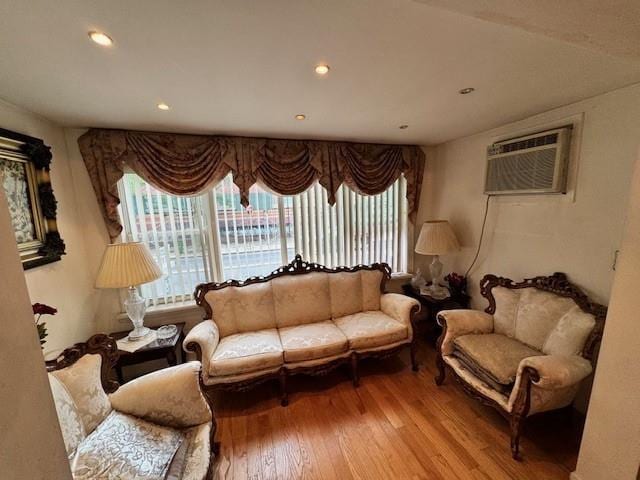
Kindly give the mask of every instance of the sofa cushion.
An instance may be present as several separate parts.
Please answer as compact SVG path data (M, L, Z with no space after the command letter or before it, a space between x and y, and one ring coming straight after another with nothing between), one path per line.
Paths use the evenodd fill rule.
M560 319L545 341L542 350L546 355L562 355L567 356L580 355L584 347L586 340L596 325L596 321L594 316L585 312L577 305L576 305L564 315Z
M281 276L271 280L275 305L276 321L279 328L311 323L327 320L331 318L331 302L329 280L329 273L312 272L301 275L289 275Z
M496 287L491 290L496 303L496 307L494 315L494 332L500 334L506 335L510 337L515 337L516 323L516 318L520 296L520 290L509 289L504 287Z
M341 272L328 275L329 279L331 300L331 309L332 319L359 312L363 310L363 291L362 280L360 272Z
M74 454L77 447L86 436L83 424L79 413L71 396L64 385L52 374L48 374L49 381L59 422L67 454L70 458Z
M380 311L365 311L335 319L334 322L348 339L350 348L357 350L369 349L386 345L401 341L408 338L408 331L407 326L393 319Z
M271 282L265 282L238 287L231 286L216 290L208 291L205 295L205 299L212 308L212 317L218 327L221 338L233 334L273 328L276 326L274 302Z
M90 433L104 420L111 410L111 406L108 396L104 391L101 382L101 373L102 357L97 354L89 354L82 357L72 365L63 369L54 371L52 375L62 382L73 400L81 419L86 433Z
M552 293L531 288L526 288L521 291L516 320L515 338L520 341L534 348L541 350L545 341L560 319L565 314L577 304L570 298L562 297Z
M515 339L499 334L470 334L458 337L454 341L454 355L464 361L472 371L480 371L487 375L492 381L502 385L510 386L514 383L519 365L522 359L533 356L541 355L540 351L529 347Z
M277 366L283 364L283 351L277 329L269 329L252 332L238 333L222 338L215 350L210 361L210 374L214 376L248 373Z
M348 350L348 340L339 328L331 321L325 321L316 323L283 328L279 329L280 337L284 353L284 358L285 362L298 362L333 356Z
M380 310L381 285L383 278L383 273L379 270L362 270L360 271L362 286L362 311L376 311Z
M79 445L71 464L71 468L74 479L132 479L142 478L152 480L160 480L165 478L171 461L185 437L180 431L167 427L162 427L138 418L114 411Z

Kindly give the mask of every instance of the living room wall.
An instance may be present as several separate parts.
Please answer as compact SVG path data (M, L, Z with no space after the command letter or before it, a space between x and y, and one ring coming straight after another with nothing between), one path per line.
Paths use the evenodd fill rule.
M613 276L612 264L621 241L632 168L640 140L640 85L636 84L488 131L442 144L427 150L428 159L418 224L429 219L446 219L450 221L462 245L460 253L443 256L444 271L464 273L473 259L480 234L486 197L483 193L487 146L495 141L577 121L577 148L574 152L569 194L565 194L491 197L484 240L478 260L470 275L470 288L475 306L484 308L485 303L479 295L478 282L485 273L493 273L517 279L561 271L590 294L594 300L607 304ZM416 255L416 264L426 273L430 259Z
M58 309L58 314L47 321L49 335L44 350L46 354L52 355L77 341L83 341L95 331L94 320L100 295L93 287L93 278L87 269L85 261L87 254L85 247L86 225L85 219L79 214L78 206L87 200L77 196L73 178L76 172L70 167L65 138L64 130L42 117L0 100L0 127L43 139L46 144L51 147L53 158L51 168L52 185L58 202L58 224L60 233L66 245L66 254L61 261L25 271L27 285L32 303L38 302L48 304Z

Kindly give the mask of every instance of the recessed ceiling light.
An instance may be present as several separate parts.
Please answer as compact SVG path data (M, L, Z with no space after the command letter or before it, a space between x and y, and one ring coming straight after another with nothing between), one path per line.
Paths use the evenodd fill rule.
M97 31L91 31L88 35L92 41L102 46L110 46L114 43L113 42L112 38L105 34L105 33Z
M408 128L408 125L406 124L402 124L404 125L400 125L398 128L403 130Z
M170 110L170 106L163 102L157 105L157 108L164 111Z
M303 114L297 114L295 117L296 120L305 120L306 118L307 117Z
M471 93L475 91L475 88L471 87L467 87L460 90L459 91L460 94L465 95Z
M330 68L328 65L324 64L320 64L315 67L315 71L318 75L322 75L323 76L329 73Z

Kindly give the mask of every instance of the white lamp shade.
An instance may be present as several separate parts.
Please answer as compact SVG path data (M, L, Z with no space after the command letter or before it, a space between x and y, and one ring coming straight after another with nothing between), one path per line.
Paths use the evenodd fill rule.
M136 242L113 244L109 245L105 251L95 284L96 288L124 288L138 285L150 282L159 278L163 275L162 271L153 258L148 248L144 243Z
M422 226L418 240L415 247L415 252L424 255L441 255L460 250L459 243L448 221L444 220L426 221Z

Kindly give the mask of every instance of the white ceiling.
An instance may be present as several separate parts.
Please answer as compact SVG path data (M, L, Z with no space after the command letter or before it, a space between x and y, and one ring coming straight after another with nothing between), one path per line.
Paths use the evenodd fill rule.
M640 81L640 60L634 55L615 56L509 26L492 23L470 16L409 0L183 0L102 0L2 0L0 7L0 97L69 127L97 126L155 130L431 144L463 136ZM104 30L116 40L113 47L104 49L87 40L87 30ZM332 65L327 78L317 78L312 67L321 61ZM456 92L467 85L477 89L464 97ZM155 107L162 100L173 108L165 113ZM308 115L302 123L292 117L299 112ZM408 123L406 131L396 128Z

